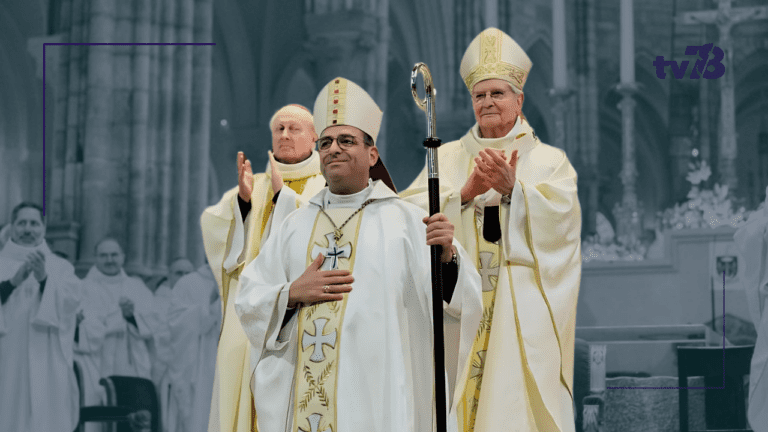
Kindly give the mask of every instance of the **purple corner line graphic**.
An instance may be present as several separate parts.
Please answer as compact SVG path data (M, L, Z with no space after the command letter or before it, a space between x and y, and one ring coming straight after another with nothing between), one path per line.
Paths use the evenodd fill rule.
M45 103L46 77L45 54L46 46L77 46L75 45L87 46L91 45L98 46L110 45L123 46L139 45L154 46L171 46L175 45L182 46L215 46L215 43L43 43L43 198L42 202L43 216L45 216L46 206L46 174L45 147L46 143L45 126L46 122L45 115Z
M606 387L606 389L674 389L678 390L687 389L687 390L694 389L725 389L725 270L723 273L723 342L723 385L720 387L663 387Z

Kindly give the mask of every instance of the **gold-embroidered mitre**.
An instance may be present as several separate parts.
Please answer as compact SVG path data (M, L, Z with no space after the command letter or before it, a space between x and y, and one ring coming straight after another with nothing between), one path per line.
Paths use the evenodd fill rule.
M322 132L330 126L344 125L356 127L371 136L375 143L380 129L383 113L368 93L355 83L345 78L337 77L329 82L320 92L314 104L314 125L318 136L322 136Z
M532 66L532 62L521 47L507 34L497 28L487 28L478 35L470 44L465 52L460 65L460 75L471 93L474 85L481 81L491 79L501 79L508 82L516 92L522 93L525 82Z

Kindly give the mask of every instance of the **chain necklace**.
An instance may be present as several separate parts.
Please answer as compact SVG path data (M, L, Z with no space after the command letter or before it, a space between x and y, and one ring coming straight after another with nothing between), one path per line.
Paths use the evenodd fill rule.
M332 218L326 213L322 206L319 207L321 212L329 219L334 228L334 237L336 242L338 243L343 235L342 229L354 216L365 208L365 207L376 199L368 199L354 212L347 218L347 220L338 227L336 225Z

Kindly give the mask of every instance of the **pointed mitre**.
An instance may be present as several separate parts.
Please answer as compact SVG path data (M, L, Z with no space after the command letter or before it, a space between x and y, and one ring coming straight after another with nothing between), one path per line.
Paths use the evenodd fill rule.
M320 92L314 104L314 124L318 137L328 127L340 125L344 125L356 127L371 136L375 144L380 129L383 113L368 93L355 83L345 78L337 77L329 82Z
M532 65L531 61L522 48L507 34L497 28L487 28L478 35L470 44L465 52L460 65L460 75L471 93L474 85L481 81L491 79L499 79L509 82L515 91L521 93Z

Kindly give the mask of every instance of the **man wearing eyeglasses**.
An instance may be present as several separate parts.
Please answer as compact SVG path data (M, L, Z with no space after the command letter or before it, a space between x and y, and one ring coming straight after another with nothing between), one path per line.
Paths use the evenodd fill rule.
M219 341L209 431L234 432L253 432L255 423L252 395L249 386L251 371L250 346L234 311L237 283L241 269L257 256L272 226L277 226L287 214L296 209L299 204L315 194L325 186L325 179L321 176L319 156L313 149L316 138L311 112L299 105L288 105L278 110L269 122L272 135L272 150L269 154L270 164L265 173L253 174L251 164L242 151L237 154L238 186L226 192L219 203L206 209L201 218L206 255L218 285L222 301L223 320ZM276 205L278 195L284 198Z
M467 255L453 239L453 226L441 213L430 217L423 210L400 199L383 181L373 179L379 159L376 141L383 113L363 89L345 78L336 78L323 88L315 102L314 117L321 168L329 186L311 198L309 205L290 214L268 239L259 256L242 271L236 309L254 350L255 365L253 391L259 431L332 431L336 432L377 431L433 432L434 363L432 357L430 244L442 246L445 320L458 321L465 360L479 323L481 307L480 280L474 266L461 264Z
M456 226L456 236L482 275L483 320L472 348L472 370L456 414L462 431L490 432L504 430L539 431L571 431L575 429L572 396L575 320L581 268L580 238L581 214L577 192L576 173L563 151L540 142L522 113L523 87L532 63L521 47L510 37L498 29L488 27L472 41L461 62L460 73L470 92L476 123L460 140L445 144L438 150L442 210ZM426 168L402 196L426 208L427 173Z

